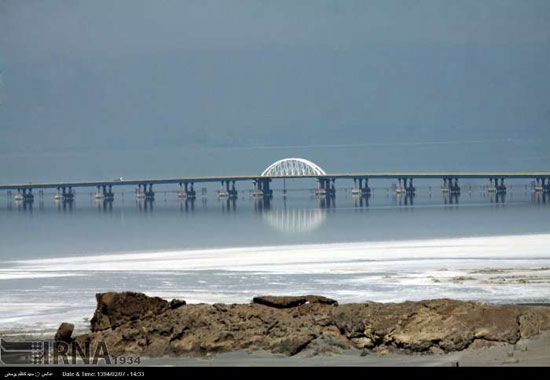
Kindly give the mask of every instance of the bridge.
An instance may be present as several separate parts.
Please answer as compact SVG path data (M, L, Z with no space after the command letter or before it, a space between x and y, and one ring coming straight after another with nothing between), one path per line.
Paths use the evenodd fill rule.
M345 173L327 173L316 164L303 158L287 158L275 162L269 166L260 174L252 175L195 177L126 179L122 178L90 181L35 182L4 184L0 184L0 191L16 191L15 200L22 202L32 202L34 198L33 189L56 189L54 198L58 200L71 201L75 198L74 188L96 188L95 199L114 200L113 187L128 186L136 186L135 193L137 199L154 200L153 185L175 184L179 186L178 198L193 199L197 196L193 186L197 183L221 183L221 189L217 191L219 197L237 198L237 191L235 187L236 182L248 181L253 183L252 194L257 197L272 197L272 190L269 185L273 180L284 179L310 178L317 181L316 195L322 197L334 197L336 193L335 181L344 179L353 180L352 195L369 197L371 191L369 179L395 179L395 192L398 194L415 195L414 179L442 179L441 191L452 194L460 194L459 179L488 179L490 184L487 190L497 194L506 193L505 179L530 179L535 181L534 191L550 193L550 172L367 172Z

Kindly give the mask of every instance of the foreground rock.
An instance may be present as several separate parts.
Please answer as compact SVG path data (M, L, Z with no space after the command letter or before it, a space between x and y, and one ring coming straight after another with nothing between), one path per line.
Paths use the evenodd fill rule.
M169 302L158 297L148 297L142 293L126 292L115 293L114 291L109 293L102 293L96 294L97 307L91 322L91 327L92 331L96 331L115 328L133 320L143 320L160 314L170 309L174 309L183 305L185 305L185 301L179 300L173 300Z
M71 338L74 329L74 325L70 323L63 322L58 329L55 335L54 340L57 341L62 341L68 343L72 341L72 336Z
M90 339L92 344L105 341L112 355L134 354L153 357L168 355L201 355L238 350L264 350L287 355L294 355L305 350L312 353L336 353L342 350L354 348L370 352L448 352L496 344L515 344L520 338L528 338L550 328L550 307L506 305L494 306L444 299L393 304L368 303L339 305L333 300L318 296L288 297L257 297L252 304L204 304L186 305L181 301L170 303L161 299L130 292L124 293L105 293L97 295L98 306L92 321L92 332L86 337L78 337L82 340Z
M254 297L252 302L255 303L278 308L289 308L299 306L308 303L319 303L331 305L338 305L337 301L332 299L321 296L311 295L305 296L266 296Z

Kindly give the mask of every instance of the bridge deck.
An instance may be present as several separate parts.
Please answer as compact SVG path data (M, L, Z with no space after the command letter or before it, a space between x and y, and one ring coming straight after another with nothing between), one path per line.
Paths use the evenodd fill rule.
M65 187L85 187L108 186L124 186L146 184L164 184L197 183L229 181L250 181L263 178L275 179L302 178L351 179L358 178L381 179L416 178L427 179L439 179L452 177L462 179L486 179L490 178L521 179L550 178L550 172L384 172L358 172L356 173L328 173L324 175L269 176L262 177L258 175L238 176L216 176L172 178L138 179L121 180L113 179L110 180L82 181L38 182L0 184L0 190L31 189L39 189Z

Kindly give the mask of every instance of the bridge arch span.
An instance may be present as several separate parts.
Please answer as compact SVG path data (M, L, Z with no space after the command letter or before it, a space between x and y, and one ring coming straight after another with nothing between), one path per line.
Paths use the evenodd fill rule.
M315 175L324 175L326 174L324 170L314 163L308 160L301 158L286 158L275 162L264 170L261 175L263 177L268 176L292 176Z

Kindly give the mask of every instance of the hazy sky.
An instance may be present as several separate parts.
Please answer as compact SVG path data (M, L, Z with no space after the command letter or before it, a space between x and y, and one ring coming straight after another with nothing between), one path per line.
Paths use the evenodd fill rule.
M241 146L416 141L440 141L486 138L550 138L550 1L506 0L417 1L319 0L303 1L219 0L142 1L0 0L0 152L44 152L100 149L193 146Z

